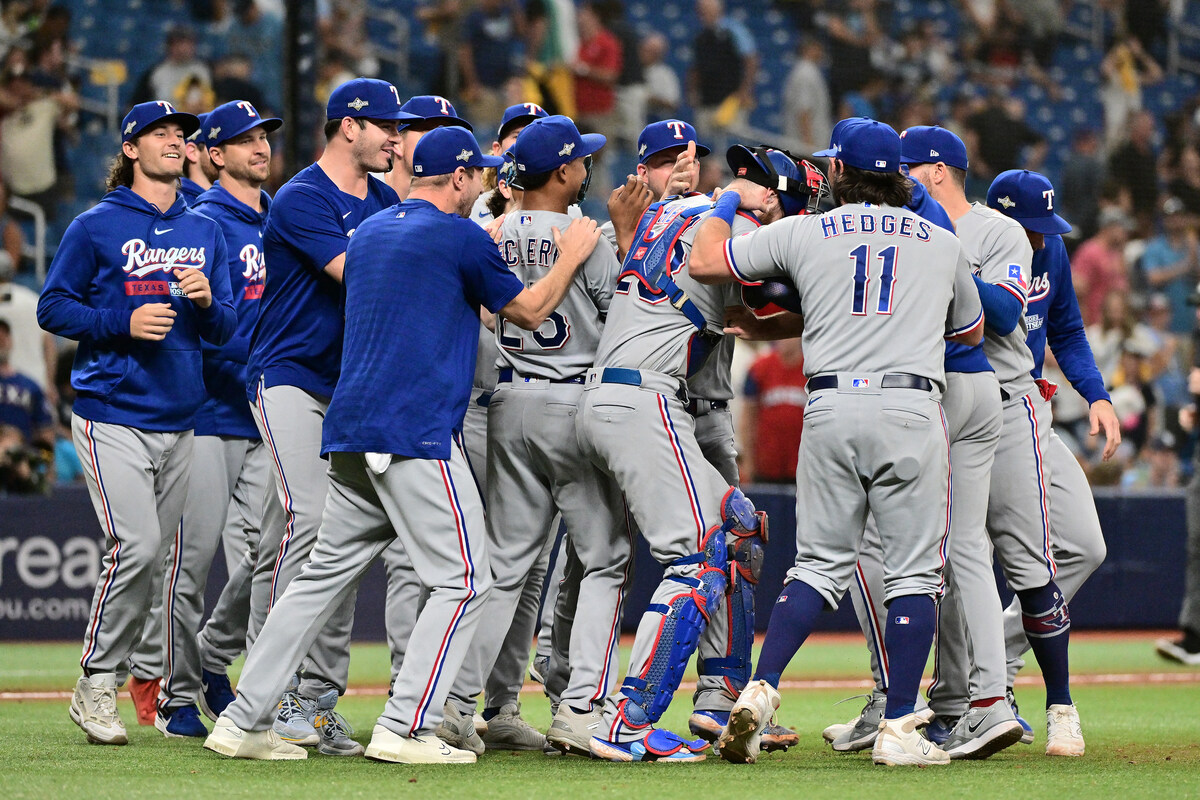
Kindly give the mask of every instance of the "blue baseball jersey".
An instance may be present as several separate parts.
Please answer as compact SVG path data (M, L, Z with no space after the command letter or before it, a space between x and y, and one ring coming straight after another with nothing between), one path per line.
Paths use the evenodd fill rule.
M265 257L270 266L265 283L258 324L252 337L247 392L252 401L261 375L266 387L289 384L326 398L331 397L341 369L344 321L342 285L323 270L326 264L345 252L351 235L366 218L398 202L396 192L380 180L368 178L368 193L364 199L342 192L316 163L301 171L279 190L272 204L264 235Z
M958 342L946 341L945 371L949 372L970 373L993 371L984 353L982 344L974 346L968 346ZM908 208L923 218L953 233L956 232L953 223L942 206L932 198L921 183L910 180L913 191L912 201L908 204Z
M266 270L263 252L263 237L270 199L266 192L261 193L263 212L258 212L236 198L222 187L219 180L201 196L191 208L217 222L225 237L228 252L227 267L231 290L238 321L234 336L223 346L205 345L203 351L204 380L209 397L196 414L195 435L217 435L259 439L259 433L246 399L247 373L250 339L258 320Z
M1050 347L1064 374L1071 384L1088 403L1110 399L1087 339L1072 281L1070 261L1060 235L1045 235L1045 248L1034 252L1031 283L1025 320L1028 331L1026 341L1035 361L1031 373L1036 379L1041 377L1046 347Z
M195 413L206 398L202 375L201 339L221 346L233 336L237 322L230 291L225 238L216 222L189 209L180 196L166 213L129 189L121 186L71 223L58 247L38 304L38 320L43 330L79 341L70 380L78 396L73 411L85 419L156 431L191 430ZM169 303L176 313L173 325L163 341L133 340L129 325L134 308L148 303ZM205 310L183 296L174 273L175 269L201 269L210 281L213 303Z
M446 460L450 455L453 434L460 431L471 391L477 351L480 305L496 313L523 291L523 284L508 268L491 238L471 220L441 211L424 200L407 200L367 220L352 239L345 259L346 321L343 371L324 421L322 451L376 452L408 457Z
M178 194L182 196L189 207L194 205L198 199L206 190L200 185L184 175L179 181Z
M18 428L27 440L31 439L35 432L51 427L53 423L52 411L44 394L35 381L25 375L15 372L9 375L0 374L0 426L12 426Z

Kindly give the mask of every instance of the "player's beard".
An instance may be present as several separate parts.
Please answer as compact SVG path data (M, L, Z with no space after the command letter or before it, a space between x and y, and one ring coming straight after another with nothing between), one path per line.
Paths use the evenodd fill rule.
M842 205L840 186L841 173L833 172L829 175L828 182L829 190L835 206Z
M231 178L243 183L260 185L266 182L270 177L271 165L270 158L266 163L260 166L253 166L249 164L229 165L225 168Z

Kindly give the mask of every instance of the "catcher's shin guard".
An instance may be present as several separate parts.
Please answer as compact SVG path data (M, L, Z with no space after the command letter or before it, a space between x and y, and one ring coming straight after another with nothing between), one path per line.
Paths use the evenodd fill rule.
M688 663L708 622L710 607L715 607L727 586L727 561L725 545L725 530L715 525L706 535L703 550L695 555L676 560L668 568L697 564L702 567L694 577L672 576L665 578L689 588L671 599L670 603L650 605L648 611L662 614L654 650L641 674L626 678L621 690L627 699L621 703L621 713L627 725L637 728L652 724L662 716L679 686Z

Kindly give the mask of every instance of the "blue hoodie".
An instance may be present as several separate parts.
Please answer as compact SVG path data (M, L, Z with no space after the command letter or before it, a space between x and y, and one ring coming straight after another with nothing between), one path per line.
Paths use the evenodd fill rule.
M246 398L247 370L251 334L257 324L266 271L263 249L263 238L270 198L265 191L261 193L262 212L255 211L228 192L218 181L192 204L192 209L216 221L224 234L228 250L228 276L238 320L235 335L222 347L205 343L203 347L205 384L209 397L196 415L195 432L197 436L232 436L258 440L259 433Z
M166 213L129 189L121 186L71 223L59 245L38 304L38 320L43 330L80 341L72 371L72 384L78 396L73 411L84 419L154 431L191 430L195 413L206 398L201 365L201 338L218 345L229 341L237 325L227 270L212 267L227 264L227 247L218 224L188 209L180 195ZM129 321L136 306L168 302L178 315L163 341L133 340ZM202 268L211 285L213 303L204 310L180 294L173 269Z
M205 190L202 186L189 178L185 176L180 178L178 190L178 194L182 196L189 207L195 204L200 196Z

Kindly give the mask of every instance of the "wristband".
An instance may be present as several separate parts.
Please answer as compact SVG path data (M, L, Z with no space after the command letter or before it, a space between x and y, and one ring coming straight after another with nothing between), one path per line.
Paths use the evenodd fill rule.
M712 215L732 226L732 223L740 206L741 199L739 192L726 190L721 195L713 206Z

